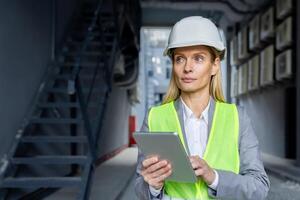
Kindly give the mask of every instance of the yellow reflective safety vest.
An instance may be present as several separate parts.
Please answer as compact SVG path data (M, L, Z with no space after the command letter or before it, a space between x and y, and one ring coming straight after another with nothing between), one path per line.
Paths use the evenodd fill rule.
M206 149L205 150L203 158L211 168L230 171L238 174L240 165L238 145L239 129L239 124L237 108L234 104L231 104L216 102L214 114L211 128ZM174 101L155 107L150 109L148 118L149 132L177 132L183 145L186 149L185 143L183 137L182 130L174 104ZM212 199L208 194L208 189L206 183L200 179L195 183L189 183L170 181L166 181L164 185L164 192L168 195L172 197L187 199L199 199L203 200Z

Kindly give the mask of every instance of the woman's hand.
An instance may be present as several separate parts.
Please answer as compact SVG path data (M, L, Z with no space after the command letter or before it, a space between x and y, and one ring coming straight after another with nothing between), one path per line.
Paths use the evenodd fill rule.
M190 156L190 161L195 172L196 176L201 178L207 183L205 184L211 185L215 179L216 176L214 170L207 164L205 160L202 159L198 156Z
M147 157L142 163L143 168L141 172L141 174L146 182L151 186L156 189L159 189L163 187L164 181L165 179L171 175L172 171L172 167L170 163L169 163L165 160L159 160L158 156L149 156L151 157Z

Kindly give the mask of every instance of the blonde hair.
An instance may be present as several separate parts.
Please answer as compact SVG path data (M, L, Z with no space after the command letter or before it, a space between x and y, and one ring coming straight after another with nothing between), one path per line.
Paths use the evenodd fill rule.
M224 102L225 102L225 99L223 94L221 78L221 70L219 69L217 73L211 77L209 91L210 94L215 101ZM172 68L172 74L168 89L165 96L164 96L162 104L165 104L177 99L180 96L181 92L176 83L175 78L174 70ZM221 60L223 59L224 55L224 51L219 51L212 47L208 47L208 49L211 55L211 62L214 62L217 57ZM173 64L173 50L170 57Z

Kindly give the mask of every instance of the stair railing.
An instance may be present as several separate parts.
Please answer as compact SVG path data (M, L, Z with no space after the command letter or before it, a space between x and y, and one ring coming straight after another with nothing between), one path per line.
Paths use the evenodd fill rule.
M9 168L10 164L8 159L12 157L15 153L16 152L19 141L24 134L26 127L28 127L29 123L30 123L30 119L33 115L35 111L35 107L38 103L40 99L43 95L45 91L45 88L47 88L47 83L48 85L51 78L51 77L54 73L55 72L51 69L56 66L56 63L52 62L53 63L48 64L47 68L41 80L43 80L42 81L30 104L28 111L27 111L22 123L20 127L18 128L17 133L7 154L4 155L0 162L0 180L5 176L5 172L7 172L7 169L12 170L14 169Z
M94 135L89 116L87 110L88 104L90 100L89 96L90 96L93 90L95 84L94 80L90 86L87 98L84 97L82 90L82 84L81 84L79 76L81 68L81 63L82 57L92 39L92 35L93 31L97 25L101 12L103 1L104 0L99 0L96 11L95 10L94 15L91 23L86 32L82 46L78 51L76 57L74 70L71 78L68 82L68 93L71 95L77 92L77 94L83 119L85 129L87 134L90 151L92 158L94 162L97 158L97 154L96 143L97 145L96 135ZM98 71L100 67L100 63L98 60L96 68L96 71ZM103 32L101 32L101 36L103 39ZM102 45L106 45L103 42ZM104 41L104 39L100 40Z

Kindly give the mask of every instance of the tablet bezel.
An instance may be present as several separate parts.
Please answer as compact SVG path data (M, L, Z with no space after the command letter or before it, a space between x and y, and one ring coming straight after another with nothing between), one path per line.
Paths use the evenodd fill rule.
M158 155L162 159L166 159L172 163L172 175L165 180L180 182L194 183L198 180L193 169L187 154L183 146L177 133L175 132L146 132L142 131L140 132L134 132L133 136L137 144L141 151L145 156L154 155Z

